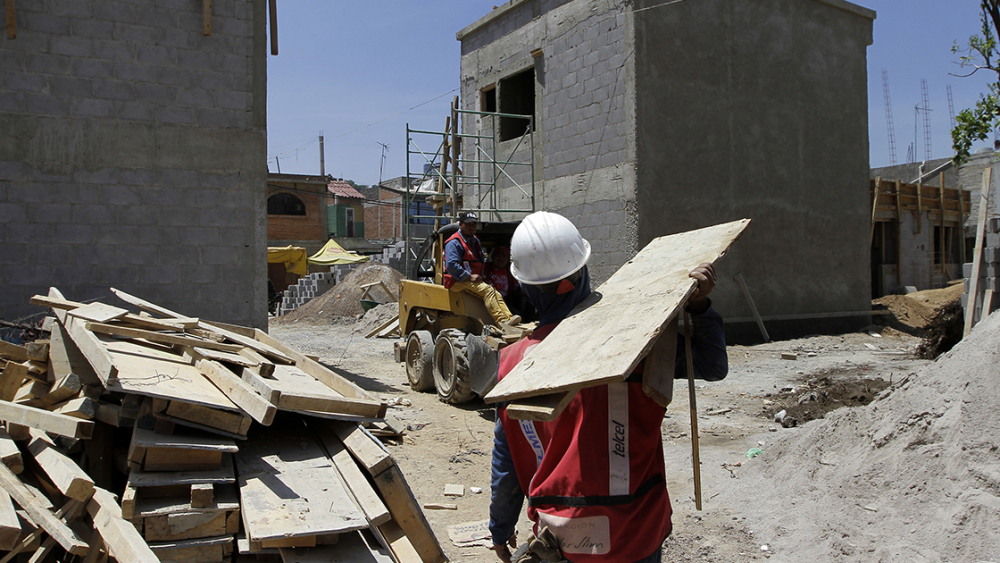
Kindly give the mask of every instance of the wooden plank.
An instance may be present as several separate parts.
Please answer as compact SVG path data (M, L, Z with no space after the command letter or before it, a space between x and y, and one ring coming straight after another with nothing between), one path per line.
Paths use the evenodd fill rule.
M281 351L294 359L295 366L346 398L351 399L356 399L358 405L365 405L369 412L363 416L374 418L382 418L388 406L366 391L301 353L286 346L258 329L255 334L255 339Z
M235 404L259 423L268 427L273 421L277 407L269 402L258 394L238 376L222 365L212 360L202 359L197 361L197 367L205 376Z
M989 193L992 187L991 176L991 168L987 167L983 172L980 203L977 226L976 239L973 255L973 264L971 273L968 306L965 315L965 322L963 338L971 332L973 326L977 321L976 308L979 301L979 278L982 265L982 258L986 226L989 197Z
M542 395L515 400L508 404L507 413L511 418L522 420L543 421L554 421L578 393L578 390L570 390L547 395Z
M69 311L69 315L80 319L84 321L90 321L102 323L121 318L128 314L127 310L98 302L93 302L73 309Z
M238 447L232 439L208 435L183 434L163 435L155 433L145 429L136 429L132 435L132 443L145 448L155 447L164 449L187 450L203 450L232 453L238 452Z
M107 351L119 367L120 372L115 382L108 386L109 390L170 400L184 401L196 405L228 411L238 411L238 408L195 367L190 365L189 361L172 351L153 345L143 345L137 341L125 340L108 340L102 341Z
M79 319L72 318L63 314L62 323L71 339L85 357L95 373L105 387L111 382L118 378L118 369L102 341L93 333L87 330ZM61 312L56 311L57 318Z
M25 380L28 376L28 367L13 361L8 361L6 364L0 377L0 400L7 401L13 401L18 391Z
M285 364L295 363L295 360L284 352L269 344L226 329L214 324L206 322L201 322L198 327L218 333L232 341L247 347L269 358L274 361Z
M16 19L15 0L5 0L6 28L7 39L12 40L16 39Z
M149 341L181 346L198 346L204 348L229 352L236 352L243 348L239 345L219 343L209 340L186 336L167 334L115 325L92 322L87 322L85 326L88 330L97 333L134 338L140 338Z
M5 492L0 489L0 550L7 551L12 550L16 546L21 535L21 531L20 523L10 496Z
M245 437L248 425L251 418L239 412L233 412L221 411L214 408L174 400L169 402L161 413L172 418L194 424L205 429L222 431L231 435Z
M351 454L336 435L330 426L330 421L320 420L309 420L309 426L314 429L316 436L324 447L337 470L371 526L376 526L388 521L391 517L388 510L354 460Z
M244 347L239 353L242 356L250 361L257 363L256 367L251 368L252 371L261 377L266 378L271 378L275 368L275 364L252 349Z
M68 416L85 420L93 419L96 414L98 405L97 402L85 397L81 397L70 400L58 405L51 407L52 412Z
M47 338L26 343L25 347L28 357L28 359L37 361L46 362L48 361L50 342Z
M287 423L263 428L235 454L241 500L241 508L245 531L251 541L259 541L305 537L346 532L367 527L365 517L355 505L342 480L323 450L297 417L289 417Z
M399 319L398 314L396 316L382 324L373 330L366 334L365 338L370 338L378 334L395 323L397 327L398 325Z
M246 368L252 368L259 367L260 363L244 356L238 353L235 353L195 346L193 349L197 354L206 359L233 364ZM247 348L239 346L240 351Z
M424 563L441 563L447 560L439 544L398 467L394 465L374 477L374 483L381 494L393 518L410 542Z
M359 531L341 535L336 544L323 546L298 548L280 548L281 559L283 563L335 563L340 562L363 563L393 563L393 559L388 554L373 538L366 538L363 532Z
M92 435L94 423L89 421L51 412L41 409L4 402L0 402L0 420L10 423L22 425L73 438L87 439Z
M256 372L249 368L245 368L242 372L242 378L244 382L252 388L266 400L273 404L277 404L281 395L281 391L273 388L269 383L270 380L259 375L259 372Z
M174 330L182 333L187 327L197 326L197 319L184 318L158 319L129 313L118 320L129 323L137 327L158 330ZM60 296L55 296L50 294L49 296L34 295L30 300L32 304L49 307L55 310L69 311L82 307L86 304L68 300Z
M399 563L424 563L421 555L417 552L412 543L403 532L399 525L393 519L377 528L379 532L384 538L393 554L395 560Z
M56 449L54 445L44 433L38 430L31 430L32 437L27 447L34 459L54 484L64 496L83 502L88 501L93 494L94 488L94 482L76 463Z
M249 380L248 384L282 410L323 412L365 418L372 418L383 408L380 402L346 398L296 366L277 365L274 369L271 379L255 378L251 375L244 374L244 380Z
M73 373L69 373L58 378L45 395L41 399L42 404L46 406L54 405L78 394L82 388L83 384L79 376Z
M198 483L191 485L191 506L195 508L203 508L213 505L214 487L212 484Z
M171 514L143 517L144 538L148 541L172 541L226 535L226 512L191 512L189 513Z
M54 380L64 377L72 373L78 376L83 384L99 384L100 380L82 353L72 340L64 326L60 322L55 322L50 335L49 365L50 377Z
M235 472L231 454L224 454L222 458L220 469L205 471L147 471L139 469L133 469L129 474L129 483L136 488L141 488L163 487L171 485L220 484L228 484L235 483Z
M751 220L746 219L729 223L654 239L558 325L546 339L532 350L530 357L521 362L483 398L488 402L506 401L622 381L630 375L637 364L649 351L662 328L675 317L697 286L697 282L688 273L703 262L711 263L723 256L748 227ZM566 354L567 350L587 352ZM603 330L592 330L600 325Z
M0 462L9 468L13 474L20 474L24 468L23 460L21 452L17 445L4 428L0 427Z
M70 553L76 555L84 555L88 549L88 544L40 502L33 492L29 489L5 466L0 463L0 486L27 512L31 519Z
M122 562L127 561L131 563L161 563L133 525L121 517L121 511L112 494L102 489L97 488L93 497L87 505L87 509L93 520L94 526L102 539L116 560Z
M203 0L202 5L202 30L203 36L212 36L212 0Z
M11 343L0 339L0 356L16 362L24 362L29 360L27 349L23 346Z
M203 538L166 542L151 543L148 547L163 561L178 563L212 563L228 561L227 557L233 552L233 536L223 536L214 538Z
M355 423L330 421L328 428L333 430L358 462L363 467L373 476L385 471L395 463L390 454L385 448L380 441L369 434L362 427Z
M174 471L212 471L217 470L221 467L223 456L222 452L207 450L180 450L151 447L146 449L142 469L151 472Z
M185 316L160 306L131 295L115 288L110 288L111 292L124 301L145 310L156 313L164 317L173 318L185 318Z

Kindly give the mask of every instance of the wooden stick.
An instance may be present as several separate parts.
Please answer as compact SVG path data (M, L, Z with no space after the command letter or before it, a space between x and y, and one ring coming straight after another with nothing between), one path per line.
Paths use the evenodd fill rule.
M166 334L141 329L129 328L121 326L87 321L84 326L92 332L132 338L138 338L161 343L184 346L194 346L227 352L237 352L243 349L243 345L219 343L214 341L191 337Z
M28 535L12 550L0 559L0 563L6 563L12 559L18 554L26 549L41 536L44 531L41 527ZM60 519L65 516L65 521L68 522L75 519L80 510L83 506L83 503L75 499L71 499L55 513L55 518Z
M879 199L881 178L877 177L875 180L874 192L872 208L872 215L870 231L870 244L872 243L874 236L876 214Z
M87 544L57 516L44 507L35 494L29 489L5 466L0 463L0 483L7 492L28 514L37 525L56 540L68 552L75 555L84 555L89 548Z
M7 38L12 40L16 38L16 28L15 5L15 0L6 0L6 20Z
M203 0L202 12L203 18L203 36L212 36L212 0Z
M760 330L765 342L770 342L769 334L767 332L762 319L751 296L742 273L738 273L733 279L738 282L751 309L754 318Z
M271 52L272 56L277 56L278 54L277 15L276 0L269 0L269 9Z
M692 431L692 451L694 474L694 486L696 509L702 511L702 500L700 470L700 457L695 386L692 346L691 321L686 309L684 313L685 329L685 340L687 373L689 388L690 415Z
M989 196L989 192L992 185L991 178L991 168L987 167L984 171L982 180L981 195L976 234L976 242L974 251L967 310L965 316L965 323L963 338L969 334L976 321L976 302L978 301L979 279L981 268Z

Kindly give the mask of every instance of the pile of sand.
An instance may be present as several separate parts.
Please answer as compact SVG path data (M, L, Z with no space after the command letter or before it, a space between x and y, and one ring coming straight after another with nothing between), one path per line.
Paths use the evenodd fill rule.
M729 480L724 497L755 524L756 538L771 549L773 561L883 561L888 562L995 561L1000 553L1000 449L1000 395L997 391L1000 360L1000 314L992 314L948 353L885 391L867 407L838 410L782 436L776 443L766 445L764 454L743 466L738 479Z
M358 322L355 329L356 334L366 335L389 322L399 316L399 304L396 302L388 302L373 308L366 312Z
M382 302L395 302L398 297L398 287L403 275L391 267L376 263L370 263L360 266L343 278L341 282L324 293L285 315L276 318L271 322L309 322L319 324L332 324L336 319L347 317L358 319L364 312L360 302L364 290L361 286L382 281L392 294L388 296L381 287L372 288L370 295L373 299Z
M904 295L888 295L872 301L873 308L877 310L887 310L892 313L892 318L889 323L894 328L918 336L924 336L938 317L952 304L960 301L960 297L963 291L963 286L960 282L944 288L925 290Z

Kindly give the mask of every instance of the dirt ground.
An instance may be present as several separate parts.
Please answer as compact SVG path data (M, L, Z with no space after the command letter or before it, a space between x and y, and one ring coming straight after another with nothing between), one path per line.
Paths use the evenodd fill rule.
M929 362L913 355L919 339L887 327L873 327L867 331L839 336L823 336L751 346L734 346L729 349L730 372L726 381L696 384L701 467L702 511L695 508L690 412L686 382L679 382L662 427L669 491L672 499L674 531L664 544L664 560L731 563L767 559L795 561L793 544L772 526L776 515L759 512L753 507L783 495L780 477L749 489L733 486L760 465L773 445L793 438L819 422L825 414L841 406L866 404L890 385L899 383ZM424 514L451 561L488 562L496 560L492 552L483 546L458 548L449 539L448 526L488 519L490 464L494 410L479 400L458 407L439 402L435 394L412 392L408 387L403 365L393 362L392 339L364 339L370 320L340 319L317 326L306 321L271 323L270 334L305 353L317 355L324 364L390 403L389 413L408 427L404 439L386 441L420 503L453 503L458 510L427 509ZM445 484L464 484L465 495L457 498L444 496ZM523 512L517 537L526 538L531 527ZM774 416L785 410L784 425ZM795 359L781 359L791 353Z

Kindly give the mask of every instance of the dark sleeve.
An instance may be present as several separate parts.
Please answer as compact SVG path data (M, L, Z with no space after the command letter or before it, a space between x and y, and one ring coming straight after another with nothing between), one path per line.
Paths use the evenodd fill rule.
M721 316L711 306L702 314L690 315L692 322L692 350L695 378L710 381L716 381L724 379L728 373L728 359L725 341L724 324ZM678 322L678 343L676 357L675 379L687 379L687 372L686 353L683 322Z
M504 429L498 419L495 427L491 474L490 529L494 545L502 545L513 535L523 503L524 496L519 484Z
M470 273L464 268L462 258L464 254L464 250L461 243L457 240L453 240L445 244L445 265L447 273L454 277L458 281L462 281L470 277Z

